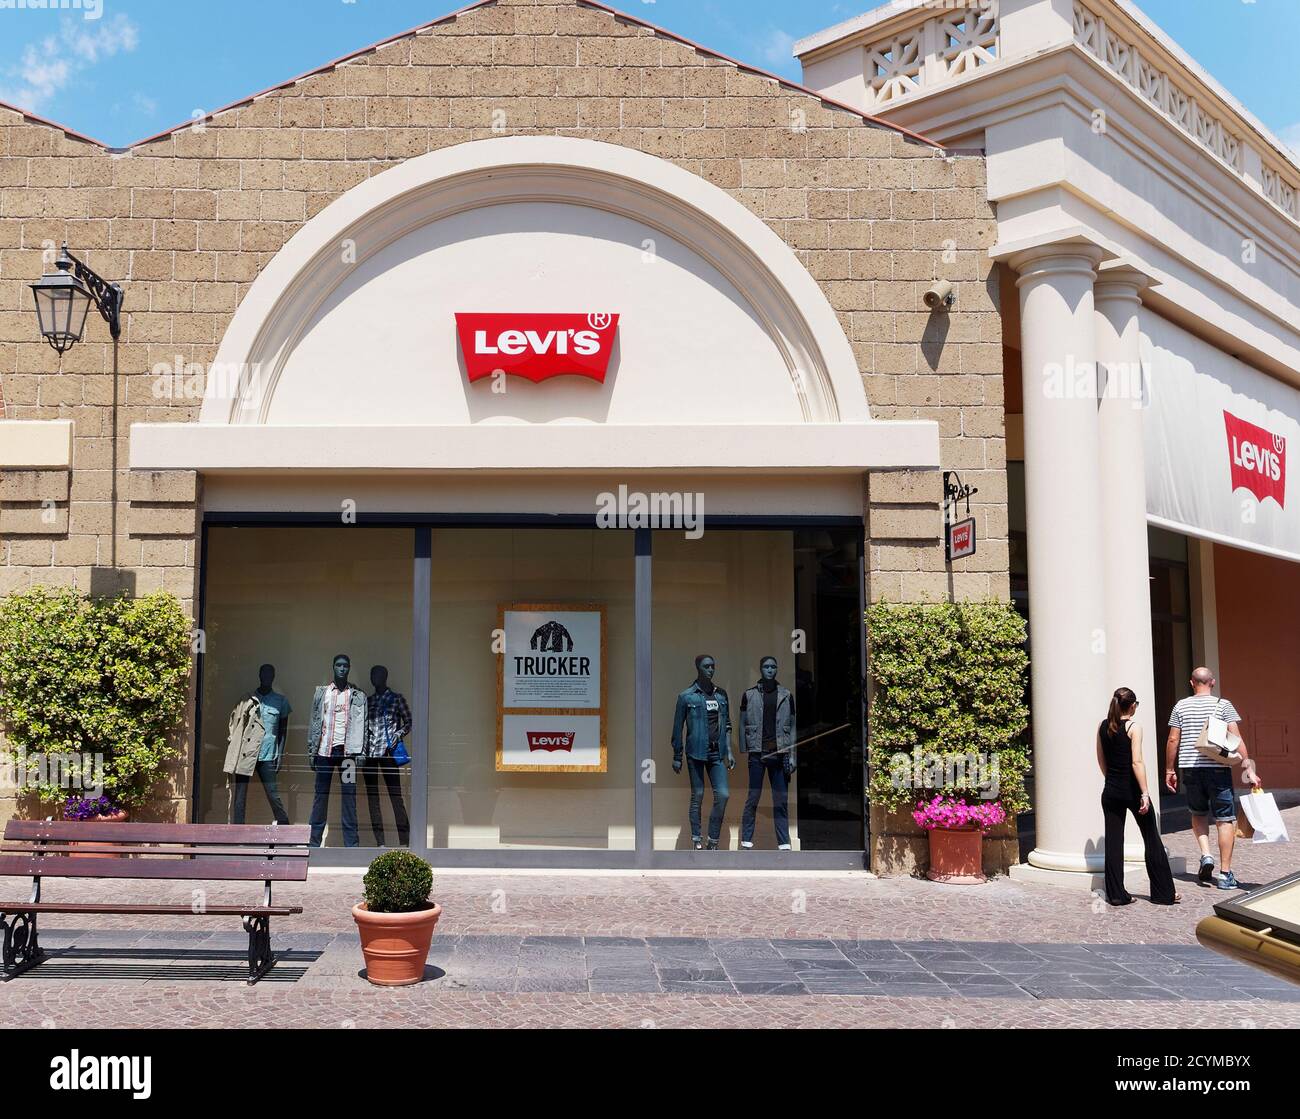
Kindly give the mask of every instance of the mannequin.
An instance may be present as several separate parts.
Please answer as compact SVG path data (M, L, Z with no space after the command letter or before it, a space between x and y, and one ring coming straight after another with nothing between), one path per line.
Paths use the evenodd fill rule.
M308 738L309 758L315 774L315 787L311 818L310 846L320 847L327 818L329 797L335 771L339 771L344 843L346 847L359 847L356 808L356 766L364 757L367 696L363 691L349 682L350 657L339 653L332 662L332 679L330 684L317 686L314 692Z
M379 789L379 779L381 772L388 790L398 834L399 846L409 846L409 822L403 799L399 767L393 757L393 748L410 733L412 722L409 706L403 696L388 687L388 668L375 664L369 674L374 693L367 699L366 748L362 769L365 780L370 818L376 847L386 846Z
M752 850L756 812L766 774L772 789L774 826L779 850L791 850L788 820L788 785L796 767L794 703L792 693L777 681L779 666L775 656L765 656L760 662L760 679L743 694L741 706L741 749L748 757L749 789L742 817L741 847Z
M290 820L278 794L277 774L281 764L289 714L292 709L286 697L272 689L276 669L269 663L259 667L259 686L242 698L231 715L229 743L225 771L234 778L230 822L236 824L245 823L247 789L253 771L259 777L275 820L279 824L288 824Z
M691 785L689 816L693 849L717 850L722 821L729 796L727 772L736 765L731 746L732 727L727 692L715 683L716 661L710 654L695 657L696 680L677 697L672 734L673 772L680 775L685 758ZM713 799L706 845L702 835L701 810L706 775L712 787Z

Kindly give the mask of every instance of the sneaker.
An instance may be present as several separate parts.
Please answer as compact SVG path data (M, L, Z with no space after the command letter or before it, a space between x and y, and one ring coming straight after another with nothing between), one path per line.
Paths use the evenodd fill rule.
M1201 886L1206 887L1210 886L1214 877L1214 861L1212 857L1204 854L1201 858L1198 874L1198 881Z
M1239 884L1236 879L1234 873L1230 871L1223 871L1218 878L1218 889L1223 890L1234 890L1239 888Z
M718 850L718 841L710 839L706 845L705 850L714 851Z
M746 841L742 841L741 844L742 849L752 849L754 843Z
M692 850L703 850L703 841L698 837L693 837L692 842Z
M786 843L778 845L778 850L787 851L791 850L791 844Z

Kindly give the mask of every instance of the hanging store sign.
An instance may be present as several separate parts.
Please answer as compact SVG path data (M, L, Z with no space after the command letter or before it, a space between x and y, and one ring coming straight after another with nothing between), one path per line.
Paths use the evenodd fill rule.
M606 700L604 607L599 605L517 603L500 606L498 631L502 644L499 656L497 771L606 772L607 753L604 733Z
M976 530L974 518L968 518L959 522L947 525L947 548L949 561L973 555L976 551Z
M1150 384L1143 413L1147 509L1154 524L1289 559L1300 560L1300 503L1288 501L1289 446L1300 436L1300 391L1231 356L1156 315L1143 316L1142 358Z
M535 382L562 375L586 376L603 384L613 350L619 316L611 313L458 313L454 316L468 380L472 382L497 372L521 376Z

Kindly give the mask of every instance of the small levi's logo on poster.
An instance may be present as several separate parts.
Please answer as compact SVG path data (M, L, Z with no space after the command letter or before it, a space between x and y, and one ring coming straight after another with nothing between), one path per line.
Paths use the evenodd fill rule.
M561 374L585 376L603 384L613 349L619 316L612 313L457 313L455 315L458 335L469 381L473 382L497 371L524 377L536 383Z
M526 731L526 737L530 751L571 751L576 735L574 731L563 732L553 731Z
M1285 508L1286 462L1286 441L1283 437L1224 411L1224 417L1228 443L1232 489L1246 488L1261 502L1268 498L1274 499L1280 508Z

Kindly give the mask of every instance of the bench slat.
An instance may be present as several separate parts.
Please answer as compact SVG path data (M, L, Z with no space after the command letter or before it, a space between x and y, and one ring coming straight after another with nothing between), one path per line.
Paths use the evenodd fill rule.
M179 859L117 859L89 858L66 855L35 856L17 855L0 855L0 875L81 878L124 878L174 880L301 881L307 879L308 865L306 860L296 859L263 860L219 857L183 860Z
M6 823L3 839L22 841L44 840L65 842L83 840L100 842L161 843L186 843L198 845L256 844L261 845L306 845L310 839L310 825L263 825L127 823L100 823L88 821L35 821L11 820Z
M284 859L308 859L310 848L273 848L233 846L229 847L206 847L112 844L97 841L93 843L79 841L75 844L7 844L0 848L0 855L69 854L83 855L91 853L208 857L219 855Z
M138 905L107 903L73 903L43 902L35 903L15 901L0 903L0 912L11 914L20 912L82 914L163 915L191 915L195 916L214 915L248 915L285 916L303 913L302 906L210 905L196 913L190 905L178 904L144 904Z

